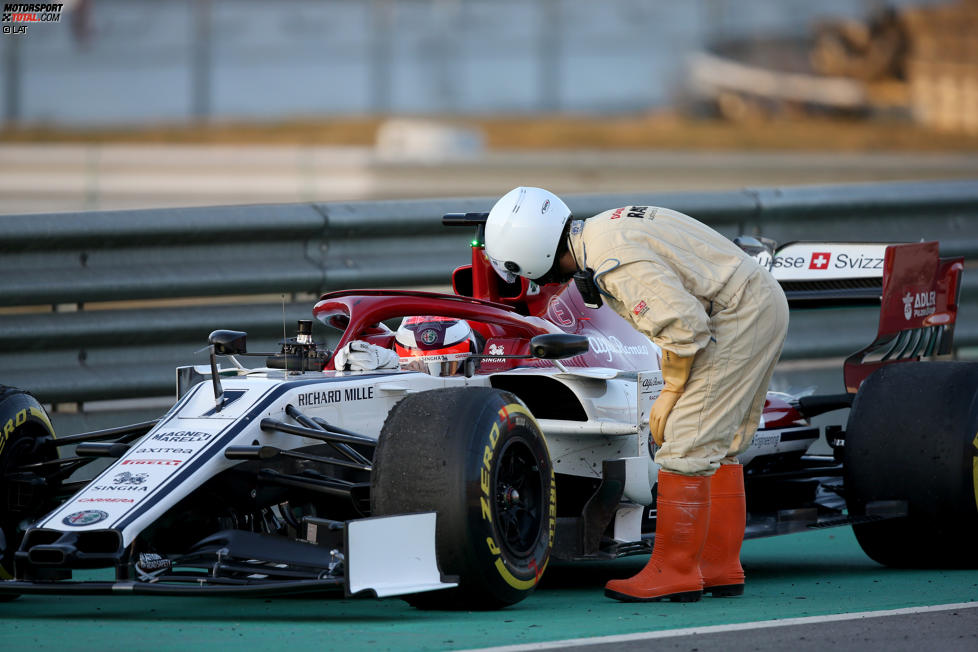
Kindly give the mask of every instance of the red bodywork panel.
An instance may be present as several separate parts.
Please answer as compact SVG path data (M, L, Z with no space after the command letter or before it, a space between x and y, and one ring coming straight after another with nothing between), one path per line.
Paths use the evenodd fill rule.
M950 353L957 313L957 303L964 258L940 258L938 242L890 245L885 251L879 329L873 344L847 358L844 368L844 378L848 393L855 393L862 382L873 372L884 365L918 360L922 357Z
M764 429L788 428L800 425L804 425L807 423L805 418L792 403L787 400L781 395L768 393L763 409L764 425Z

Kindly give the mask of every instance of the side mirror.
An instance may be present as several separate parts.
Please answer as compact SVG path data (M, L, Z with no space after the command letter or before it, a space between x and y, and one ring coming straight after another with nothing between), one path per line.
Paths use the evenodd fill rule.
M533 357L541 359L561 359L586 353L589 349L589 342L586 336L560 333L537 335L530 340L530 351Z
M214 330L208 337L208 343L214 347L214 352L219 355L227 355L244 354L247 352L246 343L247 332L228 330Z

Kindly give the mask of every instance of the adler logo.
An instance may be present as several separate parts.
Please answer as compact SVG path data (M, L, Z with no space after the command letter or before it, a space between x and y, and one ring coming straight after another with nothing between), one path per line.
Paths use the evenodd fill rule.
M936 312L936 291L913 292L909 291L902 298L904 305L904 313L905 319L909 320L912 318L926 317Z

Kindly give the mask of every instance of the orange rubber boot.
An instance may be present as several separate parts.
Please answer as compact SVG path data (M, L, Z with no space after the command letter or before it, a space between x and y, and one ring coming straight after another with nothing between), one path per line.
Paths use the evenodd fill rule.
M743 468L741 464L723 464L714 475L711 482L709 527L700 567L704 580L704 593L710 593L715 597L730 597L742 595L744 590L745 576L740 560L740 551L746 524L746 513Z
M644 569L629 579L608 581L605 588L605 595L618 600L630 602L643 602L664 599L680 602L698 601L702 595L703 580L698 567L708 529L710 489L711 476L685 476L660 469L658 476L658 491L656 533L653 553Z

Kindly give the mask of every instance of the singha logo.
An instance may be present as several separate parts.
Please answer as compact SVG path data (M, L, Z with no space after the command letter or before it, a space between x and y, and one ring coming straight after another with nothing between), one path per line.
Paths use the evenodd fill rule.
M139 473L133 474L129 472L123 472L114 476L113 480L114 484L121 485L138 485L144 483L149 474L145 473Z
M914 297L911 292L907 292L907 294L902 298L904 305L904 315L906 320L910 320L912 316L913 309Z

